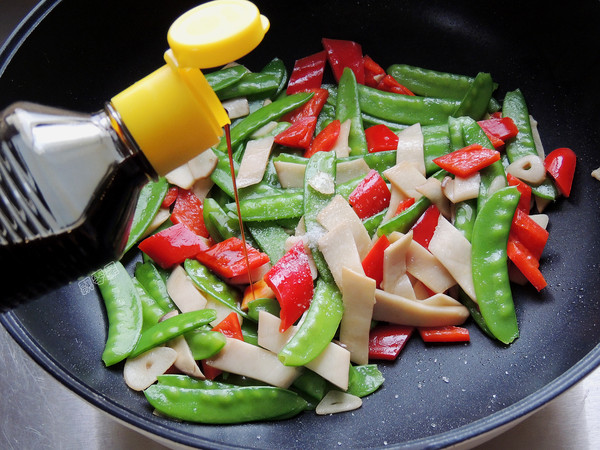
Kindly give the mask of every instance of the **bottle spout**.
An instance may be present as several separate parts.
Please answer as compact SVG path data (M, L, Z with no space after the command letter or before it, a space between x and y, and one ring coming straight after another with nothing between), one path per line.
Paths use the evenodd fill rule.
M112 98L111 103L119 114L123 123L157 173L162 176L191 159L208 148L217 144L229 119L217 96L200 70L217 67L236 60L253 50L262 40L269 28L269 20L262 15L254 4L246 0L215 0L196 7L180 16L170 27L167 37L170 48L164 53L166 64Z

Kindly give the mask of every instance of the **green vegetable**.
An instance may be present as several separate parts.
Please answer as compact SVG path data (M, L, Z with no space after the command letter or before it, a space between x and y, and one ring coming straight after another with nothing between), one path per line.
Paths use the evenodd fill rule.
M222 333L215 331L210 331L210 329L205 329L205 327L201 327L185 333L185 337L194 359L199 360L210 358L217 354L226 344L226 338Z
M353 71L349 68L345 68L339 82L336 101L336 118L342 123L347 120L351 120L351 125L348 140L351 155L359 155L366 154L368 151L362 120L360 107L358 99L358 85Z
M173 374L165 374L157 376L158 383L165 386L170 386L191 389L223 389L234 388L235 386L231 384L208 380L193 378L187 375Z
M469 116L476 120L482 119L486 112L494 89L493 82L490 73L478 73L462 101L452 115L456 117L463 116Z
M270 97L276 93L279 87L280 79L275 75L264 73L256 73L248 72L236 83L224 88L217 92L219 99L223 100L241 97L252 96L259 96L265 98Z
M277 300L270 298L259 298L248 303L248 313L250 317L254 320L258 322L259 313L264 310L275 316L279 317L280 312L281 308Z
M237 66L232 66L209 73L205 74L206 79L214 91L218 94L219 91L238 82L249 70L242 65L235 65Z
M366 396L374 392L382 385L385 380L382 374L379 370L376 364L366 364L368 365L350 366L349 377L349 384L347 393L360 397Z
M143 263L137 263L135 267L135 277L146 291L157 303L163 310L166 313L177 309L170 297L167 290L165 278L164 279L158 267L152 261L147 261Z

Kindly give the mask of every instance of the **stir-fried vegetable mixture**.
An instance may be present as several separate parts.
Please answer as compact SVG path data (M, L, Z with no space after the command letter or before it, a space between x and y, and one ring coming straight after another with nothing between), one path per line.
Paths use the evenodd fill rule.
M143 255L132 277L119 262L96 275L110 321L103 359L107 367L124 361L125 382L132 388L144 392L151 406L164 415L191 422L228 423L289 418L309 408L321 415L358 408L362 397L375 391L385 382L375 362L395 359L413 334L428 342L468 342L470 329L463 326L469 318L492 338L508 345L518 337L518 321L512 299L510 282L530 284L539 291L547 285L539 265L548 236L545 206L561 195L569 197L575 168L575 154L565 147L545 155L521 90L507 92L501 103L492 96L497 87L488 72L468 77L394 63L385 71L354 42L324 38L322 50L296 61L290 77L282 60L274 59L258 73L234 64L206 76L232 118L231 141L247 247L242 242L225 140L166 176L145 186L140 197L127 248L139 247ZM331 73L336 83L323 83Z

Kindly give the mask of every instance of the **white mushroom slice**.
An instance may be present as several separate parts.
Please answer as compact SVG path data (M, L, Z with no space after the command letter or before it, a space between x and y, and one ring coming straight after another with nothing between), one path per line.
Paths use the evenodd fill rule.
M538 128L538 122L530 114L530 123L533 139L533 141L537 151L539 157L543 160L545 159L545 153Z
M221 302L212 298L208 297L206 303L205 309L215 309L217 318L211 323L213 326L216 325L226 318L233 310ZM240 324L242 324L243 318L240 314L237 314Z
M344 392L336 390L330 390L323 398L316 407L315 412L319 415L325 415L351 411L360 408L362 405L362 400L360 397Z
M382 221L382 223L392 218L395 214L399 204L403 201L409 198L399 190L392 185L391 188L391 196L389 205L387 210Z
M389 245L384 251L383 270L383 277L381 285L382 289L390 293L412 299L416 299L412 284L406 272L406 257L412 241L412 230L402 237Z
M547 228L549 222L549 218L548 215L544 214L533 214L529 217L533 220L544 229L548 229Z
M546 171L542 159L536 155L526 155L513 162L506 168L506 172L528 183L538 185L542 183L546 176Z
M340 131L338 137L334 146L331 151L334 152L337 158L340 158L349 156L350 148L348 142L349 135L351 127L351 120L349 119L341 123L340 127Z
M241 117L247 116L250 112L249 104L248 100L244 97L240 97L224 101L222 103L223 108L226 110L228 115L230 119L235 119Z
M308 184L311 188L320 193L326 195L332 195L335 191L335 182L333 178L330 174L320 171L308 180Z
M395 187L401 191L406 196L415 198L417 201L422 195L416 189L417 186L421 186L426 182L426 178L420 171L415 164L411 162L403 161L388 169L383 173L391 183Z
M209 177L212 173L216 167L218 162L218 158L212 149L209 148L205 151L201 153L191 160L188 163L191 173L195 181L205 178Z
M429 250L440 262L444 266L465 292L473 301L477 302L473 284L471 260L471 244L458 229L442 216L440 216L429 245Z
M424 177L426 173L424 157L424 139L420 123L417 123L397 133L399 139L397 147L396 163L408 162L413 164Z
M538 212L538 213L542 213L545 209L552 201L553 200L543 198L536 196L534 197L535 201L536 208Z
M596 179L599 180L600 180L600 167L596 169L595 169L591 172L591 176Z
M357 178L362 176L363 178L370 170L370 168L366 162L361 158L352 160L341 162L336 165L336 184L340 184Z
M170 216L170 211L166 208L160 208L157 212L151 223L149 224L142 237L148 236L158 229Z
M250 136L251 139L255 139L263 137L269 134L278 127L278 122L274 121L271 121L257 130L253 133Z
M168 342L168 346L177 352L177 357L173 364L178 369L182 372L190 376L197 378L205 378L193 356L189 346L184 336L179 336Z
M348 388L350 360L350 352L346 349L330 341L321 354L304 366L313 371L341 389L345 390ZM280 319L265 311L259 311L258 340L259 345L272 352L279 353L285 345L298 330L298 326L291 326L283 333L279 333Z
M407 257L406 261L407 267L407 272L425 284L428 288L437 293L441 293L445 291L456 284L456 281L447 270L437 259L432 253L413 240L407 253ZM389 235L390 242L394 242L402 237L402 233L394 232Z
M506 187L507 183L505 177L501 175L499 175L493 179L488 188L488 192L487 192L490 196L494 193Z
M171 348L167 347L156 347L134 358L126 360L123 371L125 382L130 388L137 391L142 391L157 381L157 376L165 373L173 364L177 357L177 352Z
M417 300L423 300L429 297L430 296L428 288L420 281L415 279L413 283L413 291Z
M304 185L304 177L306 165L297 163L281 161L274 161L274 166L278 176L280 184L284 188L302 188Z
M169 277L166 284L168 293L172 300L182 313L203 309L206 307L207 300L203 295L196 287L192 280L190 279L185 270L180 264L174 268Z
M357 364L367 364L369 351L369 335L373 308L375 301L375 294L376 284L374 280L362 274L357 273L347 268L343 268L342 273L344 311L340 326L339 340L350 353L350 357L351 361Z
M263 178L268 162L269 157L275 138L271 136L249 141L246 146L238 172L236 180L238 188L247 187L259 183Z
M336 195L317 215L317 220L326 230L330 230L342 224L350 230L357 248L361 261L366 256L371 246L371 239L368 232L363 224L361 220L345 198L340 195Z
M399 296L377 289L375 294L376 300L373 312L373 319L402 325L430 327L452 325L461 325L469 316L469 310L457 301L450 297L444 294L437 294L424 300L416 301Z
M479 194L481 176L479 172L477 172L468 178L464 178L456 176L456 178L446 177L442 183L442 189L445 196L454 204L467 200L477 198Z
M214 357L204 361L207 365L224 371L248 377L265 382L277 387L286 388L290 386L300 373L300 368L285 366L278 359L276 354L263 348L256 346L234 338L227 338L225 347Z
M195 181L195 179L188 164L186 163L165 174L165 177L169 183L177 186L181 188L186 190L191 189Z
M328 265L334 279L339 289L343 292L342 275L342 268L346 267L360 274L364 274L364 270L359 255L352 233L344 224L341 224L324 234L318 241L318 248L322 253Z
M192 187L192 191L199 199L203 201L206 197L211 189L214 185L214 181L209 177L205 178L199 179L198 178Z
M433 177L429 177L423 185L416 187L416 190L431 201L438 209L443 216L449 217L451 212L450 203L448 199L444 195L442 191L442 185L441 181Z

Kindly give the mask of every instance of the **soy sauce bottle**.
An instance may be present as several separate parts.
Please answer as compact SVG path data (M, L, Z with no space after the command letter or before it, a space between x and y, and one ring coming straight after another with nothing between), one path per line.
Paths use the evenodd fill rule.
M140 190L147 181L166 174L218 142L229 119L219 100L200 70L220 66L243 56L258 45L269 27L269 21L247 0L216 0L196 7L179 17L169 29L167 39L170 47L165 53L165 65L115 96L99 112L84 114L31 103L20 102L7 107L0 116L0 309L11 307L85 275L122 256Z

